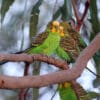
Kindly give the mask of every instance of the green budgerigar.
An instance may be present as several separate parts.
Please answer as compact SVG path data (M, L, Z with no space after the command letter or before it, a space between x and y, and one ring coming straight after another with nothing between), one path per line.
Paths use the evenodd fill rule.
M55 21L51 22L50 26L48 26L45 32L43 33L45 34L41 34L37 36L33 42L33 47L29 48L31 49L25 50L25 53L32 54L44 54L50 56L54 54L56 54L60 57L59 58L66 60L67 62L71 61L71 59L67 52L68 51L66 51L61 47L60 42L61 44L61 39L64 38L67 33L64 32L64 28L58 21ZM68 89L66 87L65 90L67 89L67 91L65 92L69 93L69 96L66 94L67 97L72 97L72 95L75 99L73 100L76 100L75 94L72 88L69 86Z
M69 24L67 28L67 23L61 23L57 21L52 21L54 22L51 22L48 26L46 30L43 34L38 35L33 42L32 46L30 49L26 50L25 49L25 53L30 54L44 54L49 56L53 56L51 55L56 54L60 58L66 60L68 62L72 62L73 58L75 62L75 60L77 57L79 53L79 51L77 47L78 47L76 41L77 43L78 38L76 38L77 34L71 34L73 33L71 29L70 31L70 27ZM77 97L75 92L70 82L64 82L66 83L62 83L58 85L59 95L60 93L61 100L77 100Z
M26 50L26 53L31 54L35 54L33 53L38 54L45 54L49 56L55 53L61 58L66 60L69 61L70 61L70 57L60 46L60 42L62 37L64 37L65 33L63 32L63 28L58 21L53 21L52 23L52 27L48 28L47 28L46 32L48 35L44 41L43 42L43 43L38 44L40 43L35 44L34 42L33 46L34 47L28 50Z
M24 52L24 53L31 54L44 54L49 56L53 54L54 53L59 53L57 54L60 58L61 56L63 60L64 59L68 61L69 61L71 60L69 55L60 47L60 42L62 37L64 37L65 33L63 32L63 28L58 21L54 21L50 24L52 24L50 28L49 26L43 34L43 37L42 34L38 35L35 40L37 42L35 43L34 41L32 47L26 50L21 52L17 52L16 54ZM0 61L0 65L7 62L5 60L3 63L1 62Z
M64 31L64 27L58 22L56 21L54 21L50 24L53 24L49 27L48 25L46 32L42 34L39 35L36 39L35 41L34 39L33 46L36 48L31 48L31 51L29 48L29 51L26 51L31 54L32 53L45 54L49 56L53 54L54 53L55 53L60 57L58 58L64 59L68 62L70 62L72 59L67 52L63 47L64 46L62 46L64 44L61 40L65 38L68 38L68 32L66 31ZM64 82L66 83L62 83L58 85L58 89L60 96L61 100L69 100L71 97L71 100L77 100L77 97L75 92L70 82ZM45 39L44 41L42 40ZM62 42L62 45L61 44Z
M63 50L65 49L63 47L62 49L61 40L66 37L67 34L68 36L67 30L65 33L64 28L58 21L54 21L50 24L53 24L49 27L48 25L46 32L44 34L40 34L33 43L34 48L32 48L26 51L29 54L37 53L38 54L45 54L49 56L50 56L55 53L56 54L58 54L56 55L60 57L58 58L64 59L68 62L71 61L71 58L67 52L68 51ZM69 99L73 100L77 100L77 97L75 92L72 86L71 87L71 83L67 82L63 83L62 83L58 85L58 88L61 100L69 100ZM42 40L45 39L44 41Z

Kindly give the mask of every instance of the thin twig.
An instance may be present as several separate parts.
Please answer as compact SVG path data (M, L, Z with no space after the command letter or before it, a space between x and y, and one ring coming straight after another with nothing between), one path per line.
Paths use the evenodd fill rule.
M85 9L80 21L81 21L82 24L83 22L85 17L88 11L88 10L90 3L87 1L85 4Z
M77 25L75 29L77 30L75 31L79 31L81 26L82 25L88 11L89 6L90 4L90 0L87 0L85 4L85 9L83 14L82 17L79 16L78 11L75 4L75 0L72 0L73 9L74 11L77 22Z
M92 71L87 67L85 68L95 76L98 78L100 78L100 75L97 74Z
M80 18L81 19L79 15L76 7L75 0L72 0L73 9L74 11L77 22L80 22Z
M51 100L53 100L58 90L58 86L57 88L54 92L54 93L51 98Z

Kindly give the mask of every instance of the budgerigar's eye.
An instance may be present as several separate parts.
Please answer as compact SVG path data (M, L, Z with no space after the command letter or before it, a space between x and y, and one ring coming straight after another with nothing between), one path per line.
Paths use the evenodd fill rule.
M70 21L67 23L71 26L72 26L72 22Z
M72 27L76 26L75 25L75 20L74 19L70 19L68 22L68 24Z
M71 25L71 22L69 20L68 24Z

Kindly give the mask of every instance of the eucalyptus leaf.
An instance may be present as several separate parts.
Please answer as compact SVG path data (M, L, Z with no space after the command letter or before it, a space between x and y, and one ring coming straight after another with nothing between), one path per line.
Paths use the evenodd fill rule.
M34 6L32 10L32 14L40 13L39 12L39 7L41 4L43 0L39 0Z
M61 6L62 19L65 20L69 20L72 16L72 11L71 0L64 0L64 4L62 8Z
M91 40L95 37L96 33L97 35L99 31L100 33L100 23L98 18L98 14L97 3L96 5L97 1L98 0L91 0L90 5L90 10L91 20L92 24L93 32L90 37L90 41ZM97 55L96 53L94 56L95 57L93 57L95 62L96 66L95 65L97 72L97 74L100 75L100 50ZM100 83L100 79L96 78L94 81L94 86L97 87Z
M2 0L2 5L1 9L2 19L3 21L3 16L4 18L6 11L9 9L10 5L15 1L13 0Z
M56 19L61 15L62 15L62 20L66 21L67 20L71 19L72 17L72 11L71 0L70 1L68 0L64 0L64 2L63 6L59 8L56 12L53 17L54 21Z
M100 98L100 93L92 92L88 92L88 95L90 95L92 99L95 98Z
M96 35L99 31L100 33L100 23L98 19L98 14L97 3L96 5L97 1L98 0L91 0L90 5L90 12L92 25L93 30Z
M95 57L93 57L96 65L97 75L99 75L100 76L100 50L93 56ZM94 80L94 82L93 83L95 87L96 87L100 86L100 77L96 76L98 77Z
M32 15L30 19L30 36L31 40L33 36L34 37L36 35L37 29L38 17L38 15Z
M30 21L30 38L34 37L36 35L37 31L38 18L39 12L39 7L41 4L43 0L39 0L34 6L32 9Z
M61 8L59 8L53 16L53 20L56 20L61 14Z

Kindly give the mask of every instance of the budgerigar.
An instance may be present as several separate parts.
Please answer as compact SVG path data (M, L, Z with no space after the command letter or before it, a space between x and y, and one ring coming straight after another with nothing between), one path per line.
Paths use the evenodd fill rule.
M71 28L71 27L67 22L63 22L59 23L58 21L54 21L50 23L47 27L46 31L36 37L32 44L32 47L29 49L25 51L25 53L32 54L44 54L50 56L54 54L56 54L60 57L59 58L66 60L68 62L70 62L75 61L78 56L80 51L81 51L81 47L84 46L81 42L81 39L79 34ZM77 100L77 97L73 88L72 87L70 82L66 82L58 85L59 89L58 89L60 94L61 100Z

